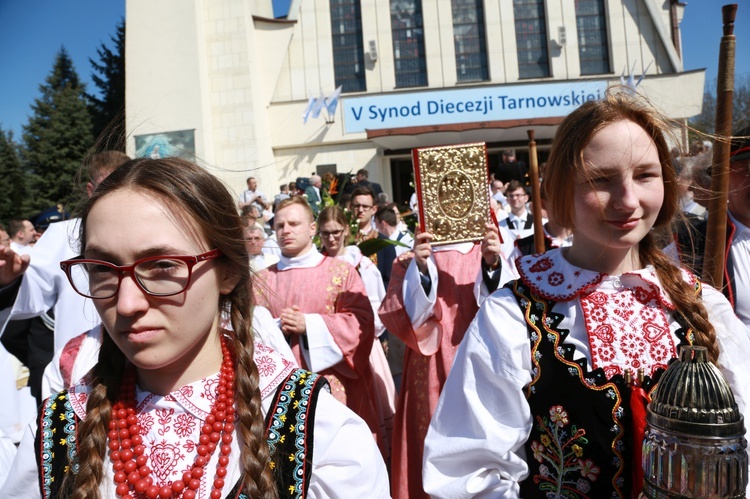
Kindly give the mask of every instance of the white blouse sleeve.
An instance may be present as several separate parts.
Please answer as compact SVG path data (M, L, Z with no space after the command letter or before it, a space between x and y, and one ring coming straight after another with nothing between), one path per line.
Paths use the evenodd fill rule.
M503 289L493 294L485 301L469 328L459 348L426 437L423 477L425 491L433 497L457 498L506 497L519 497L519 483L528 473L523 446L532 428L532 419L523 389L531 381L530 346L527 332L520 309L510 290Z
M710 321L714 327L720 352L718 363L719 368L732 389L740 411L745 417L746 423L748 415L747 409L750 402L750 331L735 314L725 296L712 287L704 284L702 294Z
M9 475L9 471L17 451L16 447L10 438L0 429L0 485L1 487Z
M414 257L407 268L404 278L402 291L404 307L408 315L412 322L412 327L415 329L422 325L427 319L433 315L433 311L436 300L436 295L438 284L438 274L437 267L432 256L427 261L428 274L431 281L430 295L426 295L421 283L420 272Z
M253 328L256 340L263 344L272 348L282 356L285 360L290 362L296 366L297 362L291 349L285 337L268 309L257 305L253 307Z
M334 399L332 395L325 390L321 390L319 395L314 426L313 457L313 470L308 492L309 499L325 498L338 499L348 499L362 497L377 499L390 497L388 476L384 462L370 430L364 421L345 406Z
M320 314L304 314L307 331L306 336L307 342L307 347L304 342L300 342L300 349L311 371L315 372L319 372L335 365L343 361L344 357L343 353L337 344L330 331L326 323Z
M34 440L36 429L36 422L34 421L29 424L19 445L13 463L7 473L8 478L0 489L0 497L7 499L34 499L41 498L41 494L39 486L39 474L36 460Z

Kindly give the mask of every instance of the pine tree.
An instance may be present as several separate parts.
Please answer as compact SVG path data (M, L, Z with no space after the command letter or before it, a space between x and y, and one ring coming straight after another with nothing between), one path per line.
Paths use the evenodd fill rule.
M116 28L116 36L110 38L114 44L114 48L110 50L103 42L97 50L99 64L90 58L89 61L93 68L91 78L101 95L101 99L88 93L93 123L94 136L106 142L103 148L115 150L125 151L125 118L124 114L125 94L125 23L122 19Z
M0 220L5 221L22 218L28 215L29 211L26 205L29 199L27 185L27 180L21 167L16 146L13 141L12 132L5 132L0 127L0 176L3 180L0 184Z
M24 127L23 137L24 145L22 157L24 165L31 174L31 197L32 205L37 211L61 203L68 207L79 199L78 193L74 188L74 181L82 161L93 144L91 119L85 94L85 85L81 83L70 58L63 46L58 53L51 73L40 87L41 95L32 106L33 115Z

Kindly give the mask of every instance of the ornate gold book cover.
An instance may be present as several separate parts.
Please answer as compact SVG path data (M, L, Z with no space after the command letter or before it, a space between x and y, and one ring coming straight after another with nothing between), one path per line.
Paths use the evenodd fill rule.
M482 143L469 144L413 149L413 160L416 190L419 204L420 230L432 233L434 237L431 244L435 245L482 240L490 215L486 144Z

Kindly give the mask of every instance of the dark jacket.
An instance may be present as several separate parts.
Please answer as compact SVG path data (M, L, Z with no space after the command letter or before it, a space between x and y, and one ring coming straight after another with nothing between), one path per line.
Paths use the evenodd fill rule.
M514 244L524 256L529 255L536 253L535 249L534 234L531 234L526 237L514 240ZM553 244L553 240L549 237L545 230L544 234L544 238L545 252L558 247ZM529 226L524 228L530 228ZM530 220L530 218L526 221Z
M681 226L675 235L675 240L679 254L681 263L691 270L698 276L702 276L706 239L707 221L695 216L688 215L688 223ZM735 225L727 215L726 244L724 259L724 285L722 291L734 309L735 305L736 290L734 264L730 249L736 230Z

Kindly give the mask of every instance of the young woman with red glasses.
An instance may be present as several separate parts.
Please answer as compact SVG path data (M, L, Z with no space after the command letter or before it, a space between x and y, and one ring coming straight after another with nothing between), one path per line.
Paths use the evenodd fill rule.
M61 263L76 291L94 300L105 333L97 365L73 386L48 399L42 406L39 424L31 427L20 447L8 481L0 492L3 498L191 498L360 497L388 497L385 465L365 423L325 391L325 380L287 362L273 350L253 340L251 282L241 223L232 197L220 181L204 169L186 161L170 158L132 160L106 178L83 208L81 220L81 257ZM231 328L221 328L223 315L230 317Z

